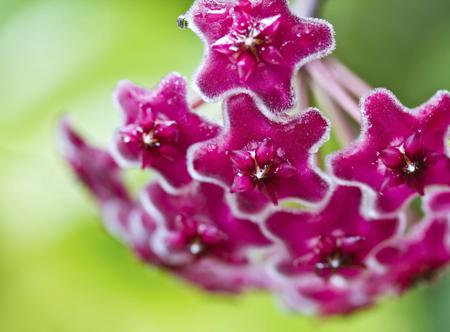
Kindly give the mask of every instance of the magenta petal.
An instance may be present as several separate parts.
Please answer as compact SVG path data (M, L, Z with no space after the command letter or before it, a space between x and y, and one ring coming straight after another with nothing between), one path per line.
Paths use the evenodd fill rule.
M238 173L235 177L233 183L231 187L231 192L234 193L246 192L251 190L254 189L255 185L252 178L251 177L247 175L242 173Z
M159 152L165 159L170 160L176 160L180 158L180 153L176 147L168 145L169 146L162 146L159 148Z
M245 31L249 26L251 19L250 13L252 6L251 2L248 0L238 0L237 5L233 8L232 13L232 14L234 21L235 28L241 31Z
M253 158L249 152L247 151L243 151L240 150L236 151L229 151L228 154L235 168L241 171L250 172L255 169L255 163Z
M218 52L229 56L239 51L239 49L237 45L236 44L236 39L232 37L227 35L218 40L214 43L211 46L212 49Z
M400 176L388 170L387 170L385 175L384 180L380 189L380 191L381 193L385 191L387 188L396 187L406 182L405 181L401 176Z
M260 33L258 37L272 38L278 31L281 23L281 15L275 15L277 16L268 17L261 20L260 19L259 27Z
M153 127L157 118L157 113L152 110L151 105L147 104L143 104L140 108L137 121L141 127L145 130L149 129Z
M407 138L404 144L404 148L407 156L412 159L413 159L419 154L423 151L423 144L421 135L417 132L414 133L414 134Z
M225 234L217 230L217 229L218 228L205 226L206 227L203 227L199 230L201 238L205 244L210 245L218 244L219 243L225 239Z
M261 58L264 62L269 63L275 65L279 65L282 61L283 56L282 55L280 51L274 46L262 46L259 51L259 54Z
M284 179L285 178L289 178L298 174L298 172L297 168L292 165L285 163L281 163L277 168L275 171L275 175L280 178Z
M277 186L271 183L263 183L261 186L261 192L269 198L271 202L275 205L278 205L278 200Z
M60 122L59 128L61 151L70 166L80 182L84 185L101 206L109 201L116 201L123 202L124 205L131 205L131 200L122 178L121 170L108 152L97 148L88 144L82 136L74 130L68 121L65 119Z
M125 124L133 123L137 120L142 103L143 104L149 99L150 95L148 91L128 81L121 81L118 85L115 94L115 98L121 109L123 111Z
M399 149L394 147L390 147L390 148L385 149L379 153L380 158L387 167L392 169L396 169L401 167L405 164L405 160L403 155L399 150Z
M164 121L156 127L155 131L155 135L162 138L169 139L174 139L177 137L178 133L178 126L176 122L174 121Z
M255 157L258 164L261 167L271 162L275 157L275 147L271 139L265 139L258 147L255 152Z
M239 77L242 83L248 80L250 76L253 72L257 64L255 59L253 55L252 55L248 52L243 52L241 56L239 58L236 64L238 70Z

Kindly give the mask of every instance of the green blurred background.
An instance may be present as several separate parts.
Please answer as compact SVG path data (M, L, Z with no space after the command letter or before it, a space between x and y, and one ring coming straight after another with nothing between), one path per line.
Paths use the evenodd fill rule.
M415 290L402 298L388 300L376 308L350 317L319 320L287 314L277 309L272 298L264 294L253 294L237 298L204 294L162 273L143 266L126 250L102 230L94 204L76 183L56 152L54 132L57 118L68 111L76 124L96 142L106 144L119 118L111 103L111 93L117 80L126 78L151 87L169 71L178 71L189 77L198 64L202 53L201 43L191 32L178 30L175 23L177 16L189 7L190 0L130 0L126 1L92 0L0 0L0 330L11 332L149 331L156 332L183 331L207 332L224 331L321 331L448 332L450 324L450 276L431 287ZM450 88L450 0L329 0L324 8L324 16L335 25L337 33L337 56L373 85L391 88L409 107L422 103L438 89Z

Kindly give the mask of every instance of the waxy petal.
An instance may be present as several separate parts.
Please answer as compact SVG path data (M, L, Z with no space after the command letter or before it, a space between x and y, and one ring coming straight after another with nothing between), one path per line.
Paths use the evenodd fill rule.
M255 158L258 163L259 166L261 167L273 161L276 156L275 146L274 145L271 139L265 139L257 148L255 152Z
M254 57L248 52L243 52L241 56L239 58L236 64L237 67L240 80L243 82L247 81L250 76L253 72L255 68L257 63Z
M227 152L234 167L239 170L245 172L250 172L254 169L255 165L254 159L250 153L251 152L239 150L237 151L229 151Z
M283 57L281 53L276 47L272 46L262 46L260 49L259 55L264 62L269 63L274 65L278 65L282 63L282 57Z
M394 147L390 147L390 148L385 149L379 153L379 155L383 163L389 168L393 169L397 169L404 166L405 162L405 159L403 155L398 148Z
M59 142L62 153L79 180L89 191L94 197L100 205L110 201L122 201L127 203L131 202L129 194L121 177L121 170L108 152L90 145L86 141L80 134L76 132L68 120L64 119L60 122L59 129Z
M404 146L405 152L408 158L412 159L419 154L423 152L423 144L421 135L417 131L410 136L405 140Z
M232 185L230 189L231 193L240 193L250 191L254 189L255 187L255 183L254 183L252 178L248 175L240 173L238 173L235 177Z
M298 172L297 168L291 165L286 163L282 163L277 167L275 171L275 175L280 178L283 179L289 178L295 176Z
M259 33L258 37L271 38L275 37L276 34L279 30L281 23L282 18L280 14L271 17L267 17L260 20L259 25L259 29L260 33Z
M239 51L239 47L238 47L236 38L227 35L218 40L213 44L212 43L211 47L213 50L226 55L229 56Z

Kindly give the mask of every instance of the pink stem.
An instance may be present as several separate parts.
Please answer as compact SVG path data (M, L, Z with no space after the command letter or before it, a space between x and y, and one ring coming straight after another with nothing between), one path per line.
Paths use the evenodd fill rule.
M195 110L196 109L205 104L206 103L202 98L198 98L192 102L191 105L191 109Z
M299 102L298 102L300 110L304 110L308 108L310 105L309 100L307 76L304 72L300 71L297 76L297 80L298 94Z
M356 74L352 71L345 65L335 58L328 58L325 62L335 79L345 88L351 93L358 98L368 93L373 88L369 85Z
M359 107L356 101L349 95L347 93L335 79L325 64L322 61L318 60L313 62L312 62L305 66L306 69L311 76L324 90L336 103L356 121L359 123L360 119Z
M312 89L318 105L320 109L327 113L333 125L333 131L336 135L338 139L343 146L347 146L354 140L355 136L350 125L346 120L343 115L334 102L328 95L317 83L313 82L312 85Z

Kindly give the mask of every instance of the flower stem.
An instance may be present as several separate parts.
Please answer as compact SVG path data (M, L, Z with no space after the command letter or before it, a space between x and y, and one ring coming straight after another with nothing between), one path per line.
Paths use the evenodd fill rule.
M334 102L328 95L319 85L318 83L314 82L311 85L311 86L319 108L325 112L326 112L330 119L333 126L333 131L336 135L342 146L347 146L353 141L355 137L351 127L344 117L343 115Z
M303 110L307 109L310 105L309 101L308 86L308 78L304 72L300 71L297 76L297 86L299 103L299 110Z
M335 79L326 65L322 61L318 60L304 66L313 79L320 86L321 86L326 93L346 112L357 122L360 123L360 118L359 107L357 103L343 88Z
M197 109L206 103L205 102L201 97L200 99L200 97L195 100L191 102L191 109L195 110L196 109Z
M328 67L330 71L336 80L346 89L356 97L360 98L362 96L368 93L373 88L363 80L356 74L346 66L337 59L331 57L324 62Z

